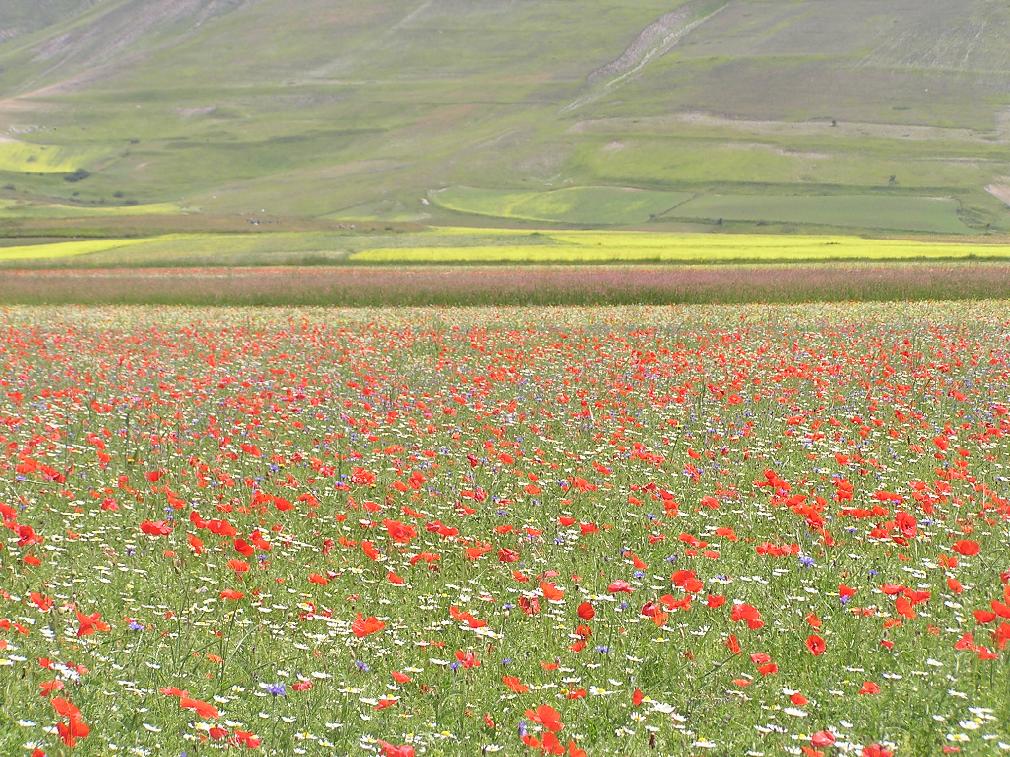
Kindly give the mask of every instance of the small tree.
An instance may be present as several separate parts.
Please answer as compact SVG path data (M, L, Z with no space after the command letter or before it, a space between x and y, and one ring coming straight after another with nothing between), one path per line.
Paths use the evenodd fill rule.
M72 183L84 180L91 175L89 171L80 168L65 176L65 180Z

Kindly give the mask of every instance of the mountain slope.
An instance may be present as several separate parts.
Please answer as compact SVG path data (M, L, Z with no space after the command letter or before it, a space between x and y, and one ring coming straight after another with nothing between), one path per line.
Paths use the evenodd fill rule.
M521 223L503 206L496 222L483 193L480 208L439 203L445 187L530 193L548 220L586 222L584 206L575 217L551 206L560 187L590 187L607 223L653 227L845 229L890 232L976 233L1010 226L1004 201L1010 158L1010 8L992 0L892 0L704 0L622 3L611 0L217 0L12 0L1 8L0 77L0 200L8 205L173 203L192 212L266 214L289 217L417 219L440 223ZM614 213L602 188L662 190L690 199L658 212L630 202L628 214Z
M0 40L11 40L58 22L63 19L82 13L99 0L5 0L4 5L0 12Z

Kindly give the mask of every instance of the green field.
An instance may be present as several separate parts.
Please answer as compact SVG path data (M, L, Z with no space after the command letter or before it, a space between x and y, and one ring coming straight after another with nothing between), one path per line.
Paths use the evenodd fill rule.
M130 246L137 244L136 240L127 240L99 240L54 242L31 245L20 245L0 246L0 263L44 260L49 261L62 261L67 258L116 251L121 251Z
M580 187L535 193L525 193L458 187L432 193L433 201L440 207L457 212L506 219L517 219L589 226L634 226L658 220L678 220L719 225L728 222L788 224L803 227L863 228L881 231L953 234L968 234L973 231L959 216L959 203L953 199L879 194L875 195L778 195L769 193L728 195L647 191L612 187Z
M435 225L570 226L806 233L980 234L1010 232L1010 152L1010 79L1009 8L986 0L901 6L864 0L841 4L784 0L645 0L633 4L591 0L574 11L570 0L531 3L314 0L203 4L162 0L7 0L0 9L0 195L4 219L65 220L68 207L120 208L157 228L160 209L173 204L195 215L302 219L415 221ZM81 233L95 229L82 215Z
M67 241L40 240L33 244L15 243L0 245L0 266L13 267L189 266L228 265L417 264L669 263L674 264L722 263L791 263L826 261L1004 260L1010 258L1010 244L865 238L845 236L730 234L697 234L595 230L523 230L438 228L416 232L328 232L167 234L148 238L116 238Z
M773 262L833 260L887 260L979 258L1000 259L1010 257L1010 245L999 245L868 239L852 237L672 234L637 232L573 231L569 232L539 232L536 237L513 235L501 238L496 245L458 236L437 239L439 245L425 245L423 235L416 238L416 245L368 249L352 253L348 261L362 263L506 263L644 262L651 261L677 263L722 262Z
M103 150L48 144L40 144L29 142L4 139L0 139L0 174L70 174L79 169L97 163L103 156Z
M948 198L907 197L874 195L850 196L792 196L770 194L729 196L712 194L688 201L664 215L691 220L765 222L849 228L858 227L881 230L949 234L969 234L972 230L958 217L958 203Z
M266 234L177 234L138 239L123 238L13 245L0 247L0 265L32 263L47 265L127 266L150 265L172 266L181 265L209 265L301 264L342 261L348 255L348 247L360 243L359 237L328 234L293 233Z
M605 225L631 225L645 223L692 199L692 194L641 190L617 187L574 187L545 192L512 192L501 190L484 190L467 187L456 187L433 193L433 200L438 206L461 213L509 219L544 221L586 226Z
M141 216L151 215L156 216L179 213L181 209L173 203L122 205L80 205L53 203L46 204L17 202L3 199L0 203L0 219L48 219Z

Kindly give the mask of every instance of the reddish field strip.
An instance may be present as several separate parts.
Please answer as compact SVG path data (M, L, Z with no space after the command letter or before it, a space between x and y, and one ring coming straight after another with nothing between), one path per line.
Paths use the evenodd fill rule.
M485 266L357 267L149 268L0 270L0 303L111 303L319 305L442 304L537 304L770 302L994 298L1010 292L1010 265L986 263L905 264L837 264L758 266L569 266L507 267Z

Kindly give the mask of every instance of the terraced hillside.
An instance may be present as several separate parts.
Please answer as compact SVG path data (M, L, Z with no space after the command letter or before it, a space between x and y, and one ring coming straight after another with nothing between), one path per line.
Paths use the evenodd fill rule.
M338 225L352 220L417 221L449 225L625 226L645 229L974 234L1010 229L1010 8L996 0L846 0L641 0L635 3L593 0L8 0L0 6L0 224L9 234L38 233L41 218L81 216L80 233L97 233L121 209L161 227L175 214L234 219L227 224L291 223L291 218Z

